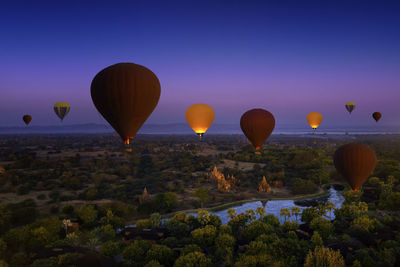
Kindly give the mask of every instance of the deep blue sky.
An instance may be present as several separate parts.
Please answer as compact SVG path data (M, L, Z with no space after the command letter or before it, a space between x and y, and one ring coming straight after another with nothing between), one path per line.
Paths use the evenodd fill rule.
M32 125L51 125L59 122L51 107L55 101L68 101L71 105L71 111L64 124L104 122L96 112L90 97L90 83L95 74L106 66L120 62L133 62L148 67L159 77L162 87L161 100L147 123L185 122L184 113L189 104L203 102L212 105L216 112L216 123L238 123L242 113L253 107L263 107L275 115L277 125L304 125L306 113L319 110L324 116L323 126L353 123L376 127L370 116L373 111L382 111L381 125L400 125L400 1L348 1L119 1L50 1L9 1L0 5L0 126L23 125L21 118L26 112L33 115ZM344 107L346 101L355 101L357 106L350 119Z

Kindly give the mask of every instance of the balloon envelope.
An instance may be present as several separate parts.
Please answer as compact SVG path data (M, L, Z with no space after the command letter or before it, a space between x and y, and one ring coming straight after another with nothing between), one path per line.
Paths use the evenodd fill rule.
M129 144L129 139L134 138L138 131L153 111L158 103L161 91L160 82L154 73L150 70L143 66L132 63L120 63L110 66L100 71L94 78L91 84L91 95L93 103L102 116L107 120L124 141L125 144Z
M27 126L31 121L32 119L33 118L29 115L24 115L23 118L23 120Z
M252 143L256 150L259 150L263 144L273 131L275 125L275 121L274 117L270 112L263 109L253 109L248 111L243 114L240 120L240 125L242 130L245 135L250 141Z
M352 189L355 191L360 188L372 172L374 170L377 160L375 153L371 148L365 145L358 143L352 143L341 146L337 149L335 153L333 158L335 167L339 173L343 175L348 182Z
M348 112L351 114L351 113L355 108L355 103L353 102L347 102L345 106Z
M374 112L372 115L372 117L376 120L374 121L378 122L382 116L380 112Z
M70 110L70 105L68 103L64 102L56 102L54 105L54 110L56 114L61 120L62 121L68 113Z
M322 114L321 114L318 112L310 112L307 116L307 120L310 126L315 130L319 126L322 121Z
M193 130L195 132L199 135L201 135L205 133L211 125L214 120L215 116L215 115L214 111L212 107L206 104L193 104L187 108L185 115L186 120L189 125Z

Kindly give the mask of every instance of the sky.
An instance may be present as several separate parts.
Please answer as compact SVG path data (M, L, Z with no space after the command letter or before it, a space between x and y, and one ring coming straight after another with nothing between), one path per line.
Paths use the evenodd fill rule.
M94 76L105 67L120 62L131 62L145 66L156 74L161 84L161 97L157 107L146 123L152 124L171 123L185 123L185 109L193 103L208 103L216 112L215 123L238 124L242 114L250 108L263 108L274 114L277 126L304 126L308 112L317 111L325 116L321 126L348 125L378 127L371 117L373 111L380 111L383 116L379 125L400 127L400 1L339 1L253 1L150 1L16 1L1 2L0 16L0 126L23 126L22 117L25 113L33 116L32 125L60 125L59 120L53 112L53 104L58 101L70 102L71 110L63 124L106 123L97 112L90 97L90 85ZM344 106L347 101L356 102L356 108L350 117Z

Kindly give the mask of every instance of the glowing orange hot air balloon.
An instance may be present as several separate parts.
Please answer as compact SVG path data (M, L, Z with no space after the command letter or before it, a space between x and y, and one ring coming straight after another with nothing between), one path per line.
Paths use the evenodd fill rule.
M138 131L153 111L157 105L160 97L161 89L159 80L153 72L143 66L132 63L120 63L110 66L99 72L94 78L91 85L91 95L94 105L100 113L110 124L120 136L126 145L129 145L129 139L133 139Z
M382 116L380 112L374 112L372 115L372 116L375 120L377 123L381 118Z
M334 154L334 165L338 172L344 176L353 190L354 191L360 188L374 169L376 164L377 160L375 153L371 148L365 145L358 143L351 143L342 146L338 148Z
M193 104L187 108L185 115L186 120L189 125L196 133L198 135L199 135L201 139L203 135L208 129L211 125L214 120L215 116L215 115L214 111L212 107L206 104Z
M33 118L29 115L24 115L23 118L23 120L27 126L31 121L32 119Z
M263 144L272 132L275 126L275 121L274 117L270 112L263 109L253 109L248 111L243 114L240 120L240 125L242 130L245 135L250 141L252 143L256 150L259 150Z
M307 120L309 124L313 130L315 133L315 131L318 127L322 121L322 115L320 113L316 112L310 112L307 116Z

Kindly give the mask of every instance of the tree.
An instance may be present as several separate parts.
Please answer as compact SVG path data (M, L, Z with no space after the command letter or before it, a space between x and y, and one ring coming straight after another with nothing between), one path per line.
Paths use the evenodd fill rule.
M156 260L152 260L150 261L145 265L143 266L146 267L163 267L163 265L162 265Z
M291 215L294 216L295 216L297 222L298 216L300 215L301 209L297 206L295 206L291 208Z
M231 221L237 214L237 213L235 209L231 208L227 210L228 216L230 219Z
M323 245L323 241L321 237L317 231L314 231L314 232L311 238L311 241L315 249L315 247L322 247Z
M182 249L180 253L181 256L197 251L198 252L203 252L202 250L198 245L194 244L191 244L187 245L183 248Z
M260 206L256 208L256 214L260 216L259 217L261 220L266 214L265 208Z
M151 213L150 219L151 227L152 227L156 228L161 226L162 220L162 218L160 214L158 213L153 213L152 215Z
M262 222L262 221L257 220L252 222L245 227L242 232L243 236L245 239L250 241L263 234L269 234L273 232L274 232L274 230L272 226L268 224Z
M216 239L215 243L216 245L215 257L216 257L218 262L222 262L224 264L228 266L230 266L233 264L234 254L235 238L232 236L228 234L220 234Z
M151 247L151 245L148 241L142 240L135 240L135 241L124 249L122 253L123 257L123 258L122 262L128 266L132 265L137 266L143 266L145 261L145 257L147 252Z
M291 213L290 215L290 210L287 208L281 208L280 212L280 216L284 217L284 221L286 221L289 216L290 218Z
M168 247L164 245L153 244L151 248L147 251L146 260L147 261L155 260L162 264L166 266L170 266L173 263L174 259L174 252Z
M150 219L140 219L136 221L136 226L137 228L146 229L151 228L151 223Z
M245 255L241 256L234 266L237 267L260 266L283 267L285 266L282 262L276 261L272 258L272 256L266 253L265 254L249 255Z
M302 211L301 217L301 221L305 222L306 223L310 223L313 219L318 217L320 216L318 210L314 207L310 207L312 208L307 208Z
M399 210L400 208L400 192L393 192L389 194L385 202L384 202L386 207L391 210Z
M359 217L354 219L351 223L352 225L356 225L361 228L368 232L372 232L375 228L377 222L376 219L372 219L368 216L367 215L363 215Z
M276 228L277 227L279 227L280 223L278 218L274 215L272 214L268 214L270 215L266 215L262 220L263 222L268 224Z
M245 210L245 213L248 217L250 221L254 221L256 217L255 216L255 211L252 209L248 209L250 210Z
M206 210L202 210L204 209L197 211L197 218L199 222L201 225L205 225L209 223L210 221L210 217L211 217L210 213Z
M103 243L102 243L100 247L100 253L108 257L112 257L117 255L121 253L121 251L122 243L119 241L108 241Z
M201 246L211 247L214 243L217 231L216 227L215 227L211 225L207 225L203 228L200 228L196 229L191 232L191 235L195 243Z
M201 203L201 207L203 208L204 203L206 203L208 199L209 195L209 190L205 188L202 187L198 189L195 192L195 196L199 199Z
M87 225L92 225L96 222L98 213L96 209L95 209L93 205L86 205L76 209L76 212L79 218Z
M335 204L331 202L326 202L325 204L325 208L330 215L329 217L331 218L332 216L332 211L335 210Z
M315 218L310 222L310 228L315 231L319 231L318 232L325 241L334 231L334 227L332 223L329 220L319 217Z
M316 247L313 252L312 250L307 254L305 262L304 267L345 267L344 257L340 254L340 251L335 251L328 248L322 247Z
M203 253L199 252L196 251L179 257L175 262L174 267L210 267L211 265L211 259L207 258Z

